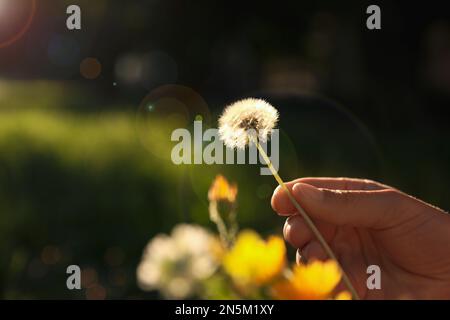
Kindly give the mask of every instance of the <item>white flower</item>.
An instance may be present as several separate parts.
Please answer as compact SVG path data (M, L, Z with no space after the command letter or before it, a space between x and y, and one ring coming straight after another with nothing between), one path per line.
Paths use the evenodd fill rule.
M141 262L137 270L137 278L139 286L144 290L159 290L166 298L179 299L185 298L193 295L198 288L201 281L212 275L215 271L218 263L211 250L214 243L217 239L212 236L208 231L199 226L183 224L175 227L172 232L171 236L163 235L158 235L152 239L145 249Z
M227 147L243 149L247 146L250 140L250 135L255 134L260 142L266 142L272 132L278 121L278 111L266 101L259 99L250 98L238 101L226 107L219 120L219 133L220 137L224 142Z

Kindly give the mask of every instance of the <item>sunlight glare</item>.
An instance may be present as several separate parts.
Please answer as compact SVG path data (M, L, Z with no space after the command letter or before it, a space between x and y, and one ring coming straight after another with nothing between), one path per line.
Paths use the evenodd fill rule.
M0 17L2 17L6 11L7 3L8 0L0 0Z

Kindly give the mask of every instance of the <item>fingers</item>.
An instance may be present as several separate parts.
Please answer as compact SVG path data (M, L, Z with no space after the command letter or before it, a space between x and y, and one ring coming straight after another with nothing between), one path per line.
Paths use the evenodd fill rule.
M322 188L340 190L377 190L388 189L389 187L373 181L369 180L346 178L300 178L287 183L286 186L291 192L293 187L297 183L304 183L309 184L318 188ZM293 215L296 211L293 205L289 199L285 191L278 186L273 195L271 200L273 209L281 215Z
M370 181L354 179L306 178L287 183L287 187L293 196L312 218L339 226L347 225L363 227L382 228L388 227L405 218L408 205L410 198L399 191ZM297 213L285 190L277 187L272 198L272 206L279 215L292 215ZM329 185L345 188L345 190L320 187ZM303 182L295 183L295 181L307 181L314 184L318 187ZM353 191L352 187L359 188Z
M316 238L304 220L300 215L293 215L288 218L285 223L283 231L284 237L294 248L301 248ZM326 241L329 242L334 238L336 230L335 226L321 221L314 221L316 226Z
M293 181L292 184L300 183L304 183L312 185L318 188L322 188L340 190L378 190L390 188L387 186L371 180L366 179L346 178L343 177L339 178L315 177L311 178L301 178Z
M307 261L316 260L324 261L328 259L328 257L326 253L318 241L314 240L305 245L303 249L301 249L301 254Z
M305 222L301 217L297 215L293 215L287 219L284 226L283 233L285 240L291 244L295 248L302 248L304 245L312 240L314 236L308 227Z
M308 184L300 183L296 183L292 189L292 193L294 197L312 218L339 226L347 226L378 228L385 228L390 226L401 218L401 214L405 212L404 208L407 197L403 194L393 189L387 189L368 191L364 191L320 189Z
M309 243L302 249L297 249L296 254L296 263L299 264L303 264L313 260L325 261L329 260L329 258L326 253L321 246L319 242L315 241L313 241Z

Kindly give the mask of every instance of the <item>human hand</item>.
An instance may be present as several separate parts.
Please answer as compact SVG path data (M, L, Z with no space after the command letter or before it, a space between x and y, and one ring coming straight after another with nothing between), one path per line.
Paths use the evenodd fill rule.
M301 178L285 184L300 205L305 209L335 253L343 268L348 274L360 297L364 299L450 299L450 215L439 209L393 188L373 181L347 178ZM302 258L324 260L328 258L324 251L290 201L284 190L277 188L272 197L272 207L279 215L288 216L283 231L285 239L297 250L297 262ZM369 290L365 284L368 276L366 272L368 265L378 265L381 270L381 290Z

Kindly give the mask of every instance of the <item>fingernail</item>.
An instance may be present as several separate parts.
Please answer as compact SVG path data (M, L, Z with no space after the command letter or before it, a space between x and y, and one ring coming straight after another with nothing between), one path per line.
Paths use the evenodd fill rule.
M289 231L291 227L288 221L289 220L288 218L285 222L285 223L283 227L283 235L285 239L286 239L288 231Z
M310 241L301 251L302 255L310 261L314 260L318 260L323 261L327 259L327 255L318 241L314 240Z
M293 190L294 195L316 201L320 201L323 200L323 195L322 191L308 184L300 183L296 183L298 184L295 184L292 190Z

